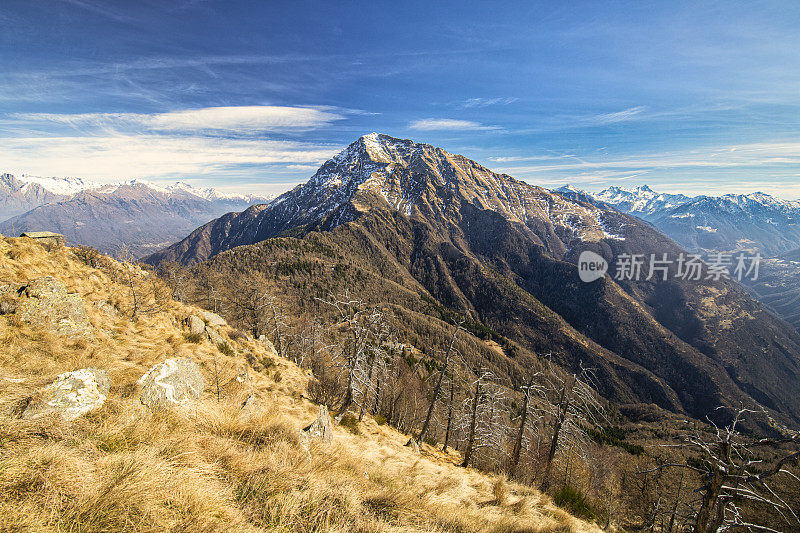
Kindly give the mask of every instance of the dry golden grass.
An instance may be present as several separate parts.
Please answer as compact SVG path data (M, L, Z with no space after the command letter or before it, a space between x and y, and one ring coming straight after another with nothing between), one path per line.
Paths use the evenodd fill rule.
M97 309L91 302L108 301L121 309L128 305L126 288L114 282L107 272L84 266L66 248L48 252L31 241L0 238L0 282L23 282L45 275L53 276L82 296L96 332L92 340L57 337L4 315L0 320L0 531L118 532L203 531L392 532L396 531L487 532L527 532L588 531L597 529L569 516L536 491L497 477L453 465L459 458L425 447L421 456L402 446L409 438L366 417L356 435L336 427L333 444L314 443L309 454L298 442L298 430L313 419L316 407L304 398L308 377L304 371L244 337L223 333L234 353L226 356L207 340L189 339L180 323L192 310L172 301L163 312L133 320ZM25 421L17 418L26 398L59 373L87 366L108 369L114 385L104 407L69 424L56 420ZM138 402L135 382L152 364L174 356L192 357L201 367L206 379L205 398L181 411L149 411ZM255 392L261 408L251 413L241 411L242 400ZM252 360L267 362L260 373L247 364L248 351Z

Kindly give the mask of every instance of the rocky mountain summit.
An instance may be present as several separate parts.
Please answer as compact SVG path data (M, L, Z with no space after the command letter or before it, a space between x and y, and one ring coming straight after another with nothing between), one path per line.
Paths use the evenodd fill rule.
M312 227L329 230L353 220L377 201L408 217L421 217L445 227L464 202L476 209L497 212L511 223L524 225L539 233L535 239L563 252L571 238L595 242L605 238L617 238L622 223L614 214L584 203L572 201L543 189L494 172L460 155L455 155L434 146L372 133L360 138L321 167L309 181L278 197L268 207L257 206L237 215L227 215L198 229L182 241L151 256L147 261L155 264L164 260L174 260L188 264L206 259L220 252L240 245L255 243L297 227Z
M0 222L15 216L24 213L35 207L48 203L61 201L69 198L68 194L53 192L45 188L39 182L23 181L10 174L1 174L0 179Z

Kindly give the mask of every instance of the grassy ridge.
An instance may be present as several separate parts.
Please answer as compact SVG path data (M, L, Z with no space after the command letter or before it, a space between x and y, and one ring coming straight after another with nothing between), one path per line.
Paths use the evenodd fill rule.
M507 482L504 478L454 466L459 458L424 446L421 456L402 446L408 437L367 417L354 432L336 427L333 445L313 444L309 454L298 442L298 430L313 420L316 406L304 398L308 376L292 363L279 358L254 341L223 328L224 351L204 338L189 337L181 322L193 309L170 300L160 312L129 320L124 311L131 305L126 287L114 280L109 270L90 267L78 260L69 248L47 251L31 241L0 238L0 282L21 282L51 274L82 297L95 333L92 339L65 339L16 321L14 315L0 316L0 439L0 531L101 531L105 532L194 531L464 531L590 531L596 528L570 516L534 489ZM59 373L87 366L108 369L114 385L103 408L68 424L58 420L23 421L17 416L27 397ZM135 382L152 364L174 356L192 357L205 375L207 388L202 401L183 411L151 412L139 404ZM242 401L251 394L257 395L261 408L251 415L241 411ZM91 303L106 301L120 312L107 314ZM220 383L220 401L211 384Z

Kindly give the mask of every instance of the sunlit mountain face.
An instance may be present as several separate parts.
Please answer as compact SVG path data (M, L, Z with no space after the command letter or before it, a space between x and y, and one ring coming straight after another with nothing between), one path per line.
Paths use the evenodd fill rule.
M364 296L375 295L412 313L431 306L466 315L520 344L523 353L518 357L508 354L487 364L508 376L525 375L533 361L523 354L550 352L567 368L588 364L600 370L603 395L624 405L652 404L676 413L705 414L711 405L741 402L756 394L784 416L797 417L795 382L772 365L800 368L800 335L755 301L740 284L722 277L689 279L679 277L674 264L659 276L647 276L652 254L676 257L690 253L650 224L602 202L592 202L533 186L436 147L379 134L363 136L321 166L309 180L270 203L223 216L195 230L183 240L145 259L152 264L175 262L191 265L207 261L217 270L271 272L286 252L300 265L319 265L317 278L283 288L301 300L346 287ZM580 255L589 250L608 263L608 275L592 283L582 282L577 269ZM620 257L642 256L644 276L637 278L623 276ZM763 345L765 331L771 340Z

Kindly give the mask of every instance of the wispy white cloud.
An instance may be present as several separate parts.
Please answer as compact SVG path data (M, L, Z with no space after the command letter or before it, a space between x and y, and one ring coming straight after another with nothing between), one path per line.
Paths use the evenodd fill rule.
M504 163L522 162L539 161L551 161L576 157L567 153L562 155L547 155L525 156L509 156L493 157L489 159L493 162Z
M291 164L286 166L287 169L292 170L306 171L311 172L315 172L319 167L315 165L295 164Z
M680 184L670 188L674 192L697 194L764 191L788 199L800 198L800 178L796 170L800 164L800 142L771 142L721 146L690 150L643 154L626 157L594 159L590 156L576 157L571 156L560 160L541 160L540 156L513 158L507 161L497 161L508 163L497 170L543 185L561 185L569 183L589 188L593 185L605 187L616 182L626 182L646 176L653 184L664 183Z
M639 116L647 110L647 106L638 106L634 107L631 107L621 111L597 115L590 121L597 124L608 124L626 121L636 118L642 118Z
M517 97L498 97L496 98L470 98L461 103L461 108L480 108L495 105L508 105L519 100Z
M86 10L93 13L113 20L119 22L127 23L134 19L121 11L109 9L101 5L96 5L95 3L79 0L61 0L61 1L70 5L85 9Z
M323 127L345 117L331 109L312 107L271 106L227 106L182 110L164 113L147 114L133 113L100 113L66 114L38 113L14 114L11 118L20 121L54 123L67 125L79 128L94 127L107 131L136 129L154 131L177 131L192 132L208 130L235 133L251 133L263 131L298 130L307 130Z
M800 164L800 142L775 142L725 146L676 152L645 154L623 158L597 160L572 158L564 163L553 163L538 165L519 165L508 168L520 172L537 172L563 170L613 168L646 169L650 168L733 167L754 167L778 164Z
M472 121L444 118L430 118L428 119L423 119L410 122L408 127L412 130L423 131L469 131L492 130L499 130L499 126L491 126Z
M285 141L234 139L161 135L116 135L112 136L96 136L4 138L0 144L0 160L6 166L2 169L11 173L56 176L77 176L103 181L137 178L189 177L201 175L253 175L252 167L261 167L262 175L271 164L310 164L317 165L337 153L341 148L308 143Z

